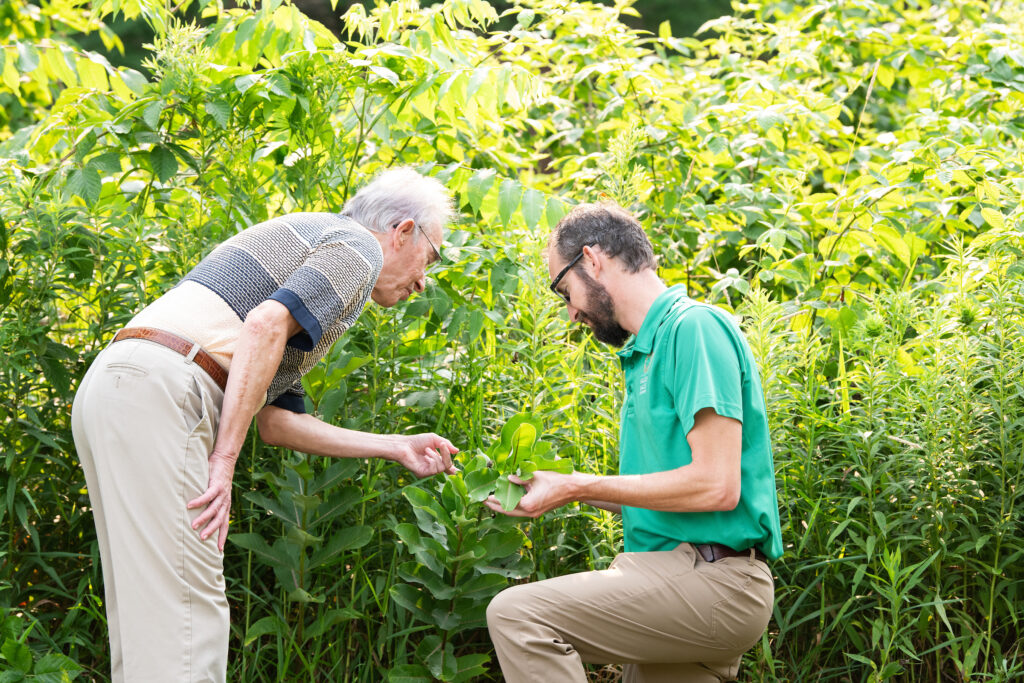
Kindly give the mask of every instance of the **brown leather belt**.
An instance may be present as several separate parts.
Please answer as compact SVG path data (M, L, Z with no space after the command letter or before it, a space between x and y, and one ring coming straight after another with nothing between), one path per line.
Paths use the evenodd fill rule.
M692 544L705 561L710 563L722 559L732 557L750 557L751 548L741 551L737 551L727 546L720 544ZM763 562L767 562L767 557L760 551L754 548L754 558Z
M171 349L187 358L194 353L192 360L212 378L223 391L226 387L228 373L216 360L200 347L192 342L165 331L153 328L141 327L125 328L118 332L114 338L114 342L130 339L139 339L151 341Z

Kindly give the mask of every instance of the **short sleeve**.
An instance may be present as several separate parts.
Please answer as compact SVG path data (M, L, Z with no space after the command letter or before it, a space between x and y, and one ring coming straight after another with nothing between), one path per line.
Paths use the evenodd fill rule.
M678 417L686 435L692 429L696 413L705 408L712 408L720 415L743 421L742 371L739 353L736 346L736 332L727 320L706 307L694 307L677 321L674 328L675 364L670 381Z
M375 282L377 271L361 251L368 249L379 249L375 239L369 234L354 237L349 235L347 240L339 238L332 239L330 234L313 249L305 260L269 298L284 304L303 329L289 340L288 345L307 353L317 345L325 330L337 320L351 315L354 309L362 306ZM352 243L357 241L368 242L364 244Z
M300 381L296 382L283 393L268 404L291 411L290 412L303 414L306 413L305 400L305 391Z

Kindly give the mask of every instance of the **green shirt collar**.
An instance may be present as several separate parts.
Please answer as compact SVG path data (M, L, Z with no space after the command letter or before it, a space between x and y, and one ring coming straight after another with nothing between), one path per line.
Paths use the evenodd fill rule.
M665 316L675 303L681 299L687 297L685 284L678 284L667 289L656 298L646 315L640 329L617 354L622 359L630 358L634 353L651 354L655 335Z

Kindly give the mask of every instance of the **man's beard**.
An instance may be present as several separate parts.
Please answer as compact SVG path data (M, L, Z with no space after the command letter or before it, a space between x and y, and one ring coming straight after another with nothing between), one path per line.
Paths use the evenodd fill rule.
M615 347L622 347L631 334L619 325L615 316L614 304L605 287L581 270L579 274L587 289L587 296L590 310L586 312L580 311L580 319L589 326L594 336L597 340Z

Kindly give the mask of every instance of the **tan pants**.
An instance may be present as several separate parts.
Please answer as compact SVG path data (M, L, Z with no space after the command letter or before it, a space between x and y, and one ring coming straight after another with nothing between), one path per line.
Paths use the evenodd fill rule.
M212 451L223 393L214 381L198 366L177 353L149 341L130 340L112 344L99 355L79 387L72 410L73 433L93 509L103 573L113 682L144 683L226 680L229 617L224 585L222 555L216 545L216 533L203 543L189 524L201 511L186 509L186 503L206 490L208 482L208 455Z
M584 664L625 663L623 680L629 683L720 681L736 677L742 654L756 643L766 627L772 611L774 584L767 564L752 558L738 557L706 563L688 543L668 552L621 553L607 570L573 574L509 588L497 595L487 609L487 623L507 683L586 683Z

